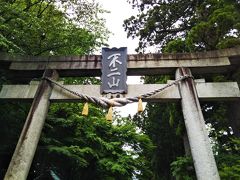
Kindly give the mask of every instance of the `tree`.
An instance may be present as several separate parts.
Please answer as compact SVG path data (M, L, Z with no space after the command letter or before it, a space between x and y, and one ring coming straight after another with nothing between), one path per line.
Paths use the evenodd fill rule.
M178 157L183 155L184 153L183 139L182 137L184 130L184 124L182 115L180 109L180 104L170 103L148 103L144 111L141 115L135 115L133 118L133 122L135 122L138 127L146 134L150 137L153 143L156 147L153 152L148 158L151 159L151 166L149 167L153 169L153 180L164 179L172 179L171 170L171 163ZM166 80L170 78L166 76L156 77L149 76L144 78L145 83L166 83ZM149 154L146 155L149 156Z
M239 32L239 1L231 0L232 1L219 0L221 1L211 0L198 1L196 0L187 1L179 0L172 0L168 1L162 0L149 1L141 0L132 0L131 2L133 7L139 9L139 15L131 17L124 22L124 29L128 32L128 36L139 37L140 39L138 51L143 51L146 46L153 45L158 46L160 50L177 38L178 43L174 41L178 44L185 44L186 48L182 50L190 51L209 50L220 48L233 47L231 46L239 45L239 38L238 40ZM183 42L179 41L180 38Z
M143 168L148 164L148 160L143 156L141 154L142 149L147 148L150 154L153 147L149 138L145 135L136 133L136 130L133 124L126 122L129 120L123 120L119 119L120 124L114 125L106 121L104 112L96 106L90 106L90 110L88 118L79 114L82 109L82 104L71 103L63 104L54 104L51 106L48 118L41 139L31 172L29 175L29 179L40 178L42 179L51 177L51 172L63 179L132 179L133 176L140 177L146 177L151 176L151 171Z
M99 17L99 13L104 13L105 11L101 9L101 7L93 2L83 1L56 1L34 0L6 1L2 0L0 2L0 15L1 13L0 23L1 27L0 32L0 51L33 55L53 55L68 54L77 55L91 52L96 48L102 45L108 37L108 32L104 25L104 19Z
M224 48L233 47L240 44L239 37L239 12L239 1L232 0L228 1L223 0L183 1L174 1L156 0L152 1L138 0L133 0L129 1L134 8L138 9L139 14L126 19L124 23L124 29L128 32L128 36L137 37L140 39L137 51L144 52L145 48L153 45L157 47L158 52L188 52L212 50ZM236 140L232 142L232 138L239 133L233 132L229 122L228 111L226 103L209 103L207 104L202 104L204 114L206 122L210 128L210 137L214 139L215 145L214 145L217 160L219 158L218 164L221 177L224 178L226 174L230 175L233 179L239 176L239 168L237 164L239 160L239 156L236 152L235 148L237 145ZM183 121L179 119L177 115L170 115L179 113L178 105L167 105L163 107L159 107L156 105L149 104L146 114L155 114L151 117L149 116L142 118L135 118L135 120L141 128L145 127L147 132L152 139L156 136L160 136L159 132L157 133L150 130L157 125L153 123L161 119L163 124L163 119L169 119L170 125L173 121L175 125L175 133L179 132L179 127L185 128L181 125ZM192 173L192 167L189 169L190 158L180 158L172 164L173 176L180 178L194 178L194 173ZM165 77L145 77L146 82L164 82ZM231 76L219 75L212 77L212 81L227 81ZM152 158L158 161L160 166L164 166L165 161L161 162L155 157L166 156L166 151L165 154L155 153ZM153 173L159 176L155 179L161 179L160 177L168 179L170 175L167 176L155 169ZM234 159L235 164L228 165L222 156ZM169 146L173 143L172 138L166 146L170 152L173 149ZM161 146L162 142L153 141L156 146ZM163 128L169 128L166 123ZM141 122L146 122L147 117L148 123L144 124ZM161 112L157 112L160 108ZM227 145L231 144L231 148ZM176 144L180 142L173 142ZM237 75L237 81L239 79Z
M84 106L80 103L63 103L61 104L52 104L37 149L29 174L28 179L126 179L139 178L146 179L151 176L151 169L148 169L149 163L145 152L151 153L154 148L148 136L144 134L136 133L136 126L127 119L122 119L116 116L116 123L113 125L105 120L105 115L106 111L96 106L90 105L90 114L86 117L81 115L81 111ZM81 55L90 53L104 43L108 32L105 28L103 19L99 18L99 13L105 12L97 3L85 1L55 1L33 0L21 0L17 1L0 1L0 12L1 16L0 21L1 26L0 47L2 52L36 55ZM1 103L0 107L2 131L0 133L1 137L0 158L0 178L3 178L7 168L29 109L30 104L15 103ZM100 82L95 78L64 78L65 83L70 84L81 84L86 83L95 84ZM5 78L1 78L1 84L7 83Z

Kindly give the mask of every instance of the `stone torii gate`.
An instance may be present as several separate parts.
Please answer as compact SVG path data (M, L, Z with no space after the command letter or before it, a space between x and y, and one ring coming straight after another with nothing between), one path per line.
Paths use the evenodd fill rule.
M50 78L55 81L60 77L101 76L101 55L79 56L51 57L11 56L7 54L0 54L0 65L7 73L7 78L14 82L27 83L31 84L13 85L4 85L0 93L0 100L31 100L32 104L9 167L5 176L5 180L23 180L27 178L48 110L50 102L59 102L80 101L79 97L73 95L43 79L39 82L29 82L34 78L40 78L44 72L44 77ZM223 82L219 83L207 82L203 79L195 80L188 78L162 91L143 100L147 102L181 101L185 124L189 142L197 177L200 180L215 180L220 179L209 140L202 113L199 101L230 101L231 105L234 109L231 122L234 133L239 136L240 126L239 102L240 94L239 88L237 82ZM224 50L196 53L166 54L148 54L128 55L127 68L127 75L163 75L167 74L174 75L176 79L183 76L200 75L207 77L212 74L232 74L239 70L240 60L240 48L233 48ZM143 85L129 85L127 94L120 95L122 97L134 97L139 95L166 86L163 84L145 84ZM100 86L96 85L61 85L78 93L99 97L103 96L100 92ZM110 95L111 98L116 95Z

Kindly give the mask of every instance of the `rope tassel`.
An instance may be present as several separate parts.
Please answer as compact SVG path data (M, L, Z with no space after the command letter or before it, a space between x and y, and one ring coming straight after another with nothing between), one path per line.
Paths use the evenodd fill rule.
M82 115L87 116L89 111L88 105L87 101L84 105L82 113Z
M141 112L143 112L143 108L142 101L141 97L139 97L138 104L138 110L139 114Z
M106 120L110 122L112 122L112 121L113 117L112 119L113 113L113 109L111 105L106 116Z

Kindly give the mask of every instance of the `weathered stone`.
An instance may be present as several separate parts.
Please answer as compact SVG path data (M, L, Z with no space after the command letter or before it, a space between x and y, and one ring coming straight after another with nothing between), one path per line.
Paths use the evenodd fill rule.
M179 90L181 97L181 101L184 119L189 142L192 156L196 173L197 179L200 180L218 180L220 179L210 143L203 116L198 98L197 91L194 81L191 79L187 79L180 82L179 85ZM190 69L186 68L179 68L176 72L176 78L185 75L191 75Z
M47 80L43 80L39 85L36 93L30 110L25 123L19 139L14 153L5 176L4 180L23 180L27 179L28 173L35 153L37 146L41 133L45 120L48 111L49 103L50 105L49 96L50 98L52 88ZM56 79L57 75L56 71L46 70L45 75L54 79Z
M227 49L215 51L192 53L158 54L136 54L128 55L127 68L127 75L160 75L169 74L174 75L176 67L190 67L193 74L203 74L224 73L228 73L235 70L240 64L240 48L233 48L231 49ZM101 68L102 66L101 61L102 57L100 55L78 56L45 57L17 56L10 56L7 54L0 54L0 67L4 69L9 69L8 78L16 81L27 80L32 78L41 77L42 72L45 68L52 69L56 69L61 77L72 76L72 77L81 76L101 76Z
M218 100L235 101L239 99L240 95L239 89L237 83L233 82L212 83L196 82L196 86L198 94L199 99L203 101L213 101ZM29 85L4 85L0 93L0 99L4 100L32 100L34 96L38 86L36 82ZM148 98L144 101L151 102L157 102L176 101L180 100L179 90L175 84L167 89ZM136 85L128 85L128 94L121 94L120 97L138 97L138 96L155 90L163 87L167 84L140 84ZM111 98L107 95L103 96L100 92L100 85L63 85L67 88L78 93L83 94L90 96L101 97L106 97ZM52 102L65 101L79 101L79 98L77 96L73 95L57 86L54 86L50 99ZM62 82L59 83L62 84Z

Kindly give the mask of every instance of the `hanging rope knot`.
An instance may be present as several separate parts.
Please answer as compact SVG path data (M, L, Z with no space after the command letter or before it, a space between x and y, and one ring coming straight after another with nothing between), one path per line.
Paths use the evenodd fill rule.
M188 79L189 78L193 79L195 78L191 75L184 75L179 78L179 79L183 78L184 79Z
M39 79L42 81L45 81L43 80L48 81L46 82L50 84L50 86L53 86L55 84L51 82L54 81L45 76L43 76Z

